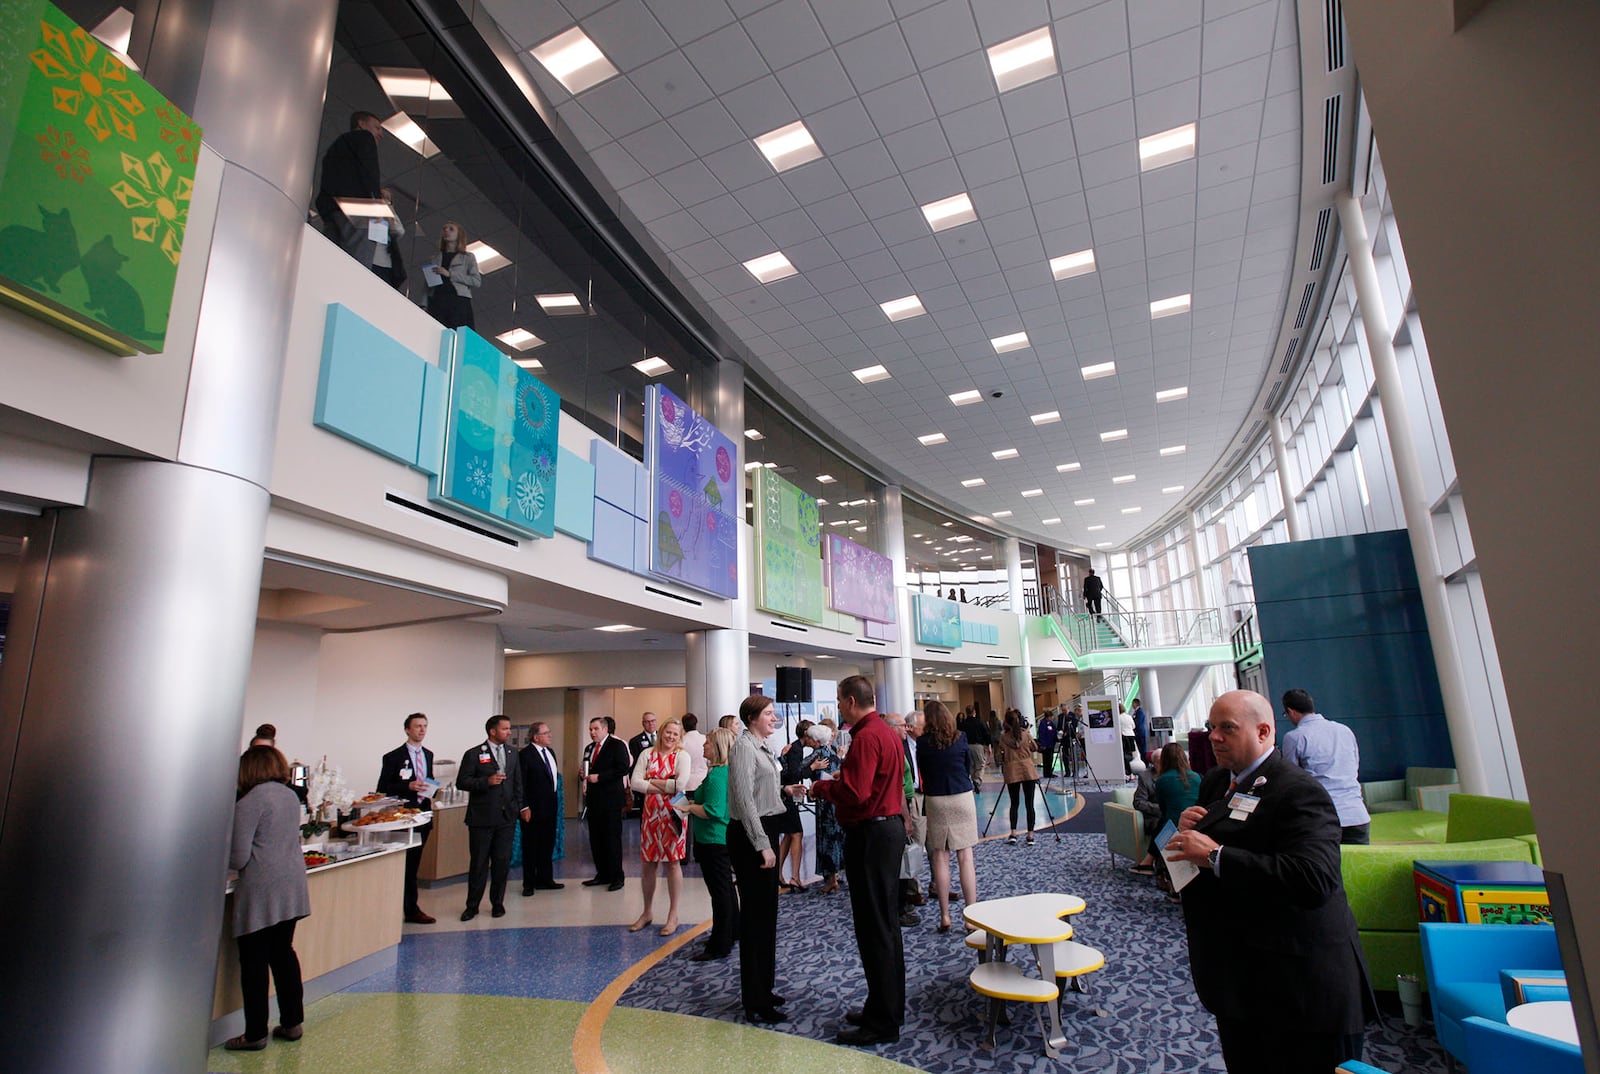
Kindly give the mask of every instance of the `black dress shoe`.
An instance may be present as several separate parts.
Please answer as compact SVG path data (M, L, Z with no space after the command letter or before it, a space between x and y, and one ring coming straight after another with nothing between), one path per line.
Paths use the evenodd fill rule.
M461 915L460 920L464 922L469 921L475 918L479 912L477 908L467 908Z
M501 905L492 907L491 912L491 918L499 918L505 916L507 912L505 906Z
M230 1051L257 1051L265 1049L270 1039L265 1035L256 1040L249 1040L242 1034L224 1041L223 1048Z
M595 877L582 882L582 886L601 886L607 884L608 881L600 877Z
M707 949L700 952L695 955L691 956L690 961L701 962L715 961L727 958L731 951L723 951L719 952Z
M536 890L563 890L565 885L558 882L551 882L536 885Z
M536 888L532 887L524 887L520 893L522 897L530 897L536 894Z
M298 1024L291 1027L287 1027L280 1025L274 1028L271 1035L277 1039L293 1042L301 1040L303 1036L303 1024Z
M770 997L771 1007L780 1007L786 1004L785 997L775 993L772 993Z
M775 1025L789 1021L784 1013L775 1009L769 1008L764 1010L750 1009L745 1010L745 1018L751 1023L761 1025Z
M899 1034L887 1035L861 1027L856 1027L838 1031L835 1038L836 1042L843 1045L862 1046L870 1047L888 1043L893 1043L899 1041Z
M849 1025L856 1026L861 1026L865 1018L865 1010L860 1008L850 1010L845 1014L844 1019Z
M624 880L618 879L611 882L608 886L608 890L613 892L621 890L624 888Z

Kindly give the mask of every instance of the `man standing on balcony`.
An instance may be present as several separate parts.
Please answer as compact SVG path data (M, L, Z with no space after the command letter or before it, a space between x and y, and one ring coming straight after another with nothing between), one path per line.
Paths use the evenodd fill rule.
M1102 610L1103 582L1096 574L1095 570L1091 567L1082 583L1082 595L1086 610L1098 617Z
M1291 689L1284 694L1282 700L1285 714L1296 727L1284 736L1281 749L1285 758L1316 777L1327 791L1337 811L1341 828L1341 843L1363 845L1370 843L1370 816L1365 806L1359 782L1359 748L1353 732L1347 727L1328 720L1316 711L1312 696L1303 689Z

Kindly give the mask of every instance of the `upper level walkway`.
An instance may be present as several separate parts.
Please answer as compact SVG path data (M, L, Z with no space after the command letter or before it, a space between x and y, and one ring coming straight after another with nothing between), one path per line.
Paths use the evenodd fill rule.
M1026 626L1030 659L1035 668L1062 662L1063 657L1081 671L1131 668L1201 666L1233 662L1233 648L1224 630L1221 609L1133 612L1108 595L1100 615L1061 609L1050 615L1028 616Z

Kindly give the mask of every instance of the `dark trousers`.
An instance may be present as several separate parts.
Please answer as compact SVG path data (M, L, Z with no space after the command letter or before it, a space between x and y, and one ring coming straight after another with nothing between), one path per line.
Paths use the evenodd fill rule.
M867 994L863 1009L862 1028L878 1035L897 1037L904 1020L905 998L905 968L898 893L900 863L906 842L904 822L897 816L845 826L845 866L858 948L867 985Z
M1052 777L1054 773L1055 752L1054 748L1049 749L1045 749L1041 747L1040 752L1044 778L1048 779Z
M1086 609L1090 612L1098 616L1102 611L1102 597L1098 596L1092 597L1084 597Z
M1133 776L1132 760L1137 751L1135 736L1125 735L1122 739L1125 776Z
M513 847L515 824L508 823L496 827L478 826L469 827L469 870L466 909L478 910L487 884L491 908L503 907Z
M1370 822L1367 823L1360 825L1342 826L1341 831L1341 844L1350 845L1370 845Z
M523 843L523 891L553 884L553 858L555 838L555 816L535 816L533 820L521 822Z
M408 915L419 913L417 874L425 845L433 826L431 822L416 829L417 843L406 851L404 879L403 912Z
M301 968L292 945L296 921L289 920L237 937L245 1027L243 1036L249 1041L267 1038L269 1027L268 988L268 969L277 992L280 1025L291 1028L300 1025L304 1019Z
M712 908L712 928L706 944L706 951L716 955L724 955L731 951L740 928L741 915L739 901L734 889L729 849L726 845L697 842L694 849L696 861L700 864Z
M621 881L624 877L622 863L622 801L608 797L591 802L587 810L591 855L595 863L597 878L608 881Z
M1027 831L1033 832L1036 821L1035 789L1038 781L1032 780L1007 783L1010 805L1009 817L1011 830L1016 831L1019 814L1019 803L1025 800L1026 806Z
M1261 1019L1226 1019L1218 1017L1217 1022L1220 1042L1228 1074L1331 1074L1339 1064L1354 1059L1359 1061L1363 1050L1363 1035L1297 1032L1291 1027L1273 1025Z
M750 841L741 823L733 820L728 827L728 853L738 884L739 910L738 936L742 1004L747 1011L766 1011L771 1009L775 983L775 954L778 902L778 868L763 868L761 855ZM781 836L776 830L780 815L763 819L763 828L775 853Z

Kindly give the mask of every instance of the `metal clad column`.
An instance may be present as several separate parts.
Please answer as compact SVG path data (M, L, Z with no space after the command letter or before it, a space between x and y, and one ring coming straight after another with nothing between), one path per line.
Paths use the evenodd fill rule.
M1165 714L1161 706L1161 697L1158 679L1158 669L1154 667L1147 667L1140 670L1140 698L1148 720L1152 717ZM1152 737L1147 733L1147 743Z
M19 577L19 618L0 678L0 756L5 763L0 835L1 978L13 983L0 1029L0 1054L12 1074L101 1070L132 1074L204 1071L219 937L242 711L254 635L283 354L333 32L335 1L145 0L136 16L135 38L146 78L204 125L207 145L225 159L217 225L211 236L190 235L184 255L208 264L176 462L99 457L93 464L85 507L55 511L30 532Z
M1271 434L1272 447L1275 467L1277 474L1281 497L1283 501L1289 540L1295 542L1303 539L1296 503L1292 492L1288 470L1286 446L1280 418L1269 413L1267 420Z
M1019 653L1017 666L1007 668L1005 672L1005 689L1010 706L1020 710L1031 724L1035 719L1031 666L1026 625L1025 600L1020 541L1014 537L1006 537L1003 544L1006 566L1008 592L1011 610L1018 620Z
M1438 553L1432 519L1392 341L1393 331L1389 323L1360 203L1349 192L1341 192L1336 199L1357 294L1363 333L1371 356L1388 439L1394 459L1396 479L1411 544L1455 760L1463 792L1474 794L1486 793L1483 762L1475 730Z
M745 524L741 491L738 552L740 593L730 604L730 627L686 632L686 707L700 717L702 730L709 731L721 715L735 713L748 693L750 675L748 619L750 596L754 588L753 569L754 557L749 554L750 527ZM737 444L736 473L744 474L744 366L726 358L715 365L715 426Z
M916 707L913 680L913 664L909 654L912 636L909 589L907 583L903 494L900 486L885 486L880 496L879 522L883 537L883 554L893 562L898 622L898 641L894 644L898 654L874 660L874 668L881 708L886 712L905 713Z

